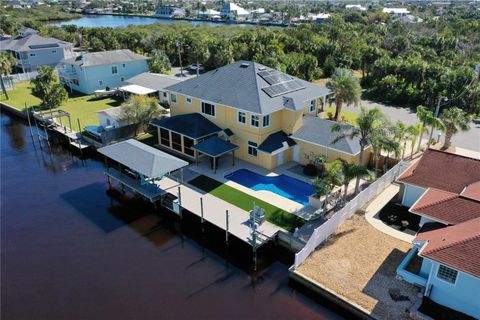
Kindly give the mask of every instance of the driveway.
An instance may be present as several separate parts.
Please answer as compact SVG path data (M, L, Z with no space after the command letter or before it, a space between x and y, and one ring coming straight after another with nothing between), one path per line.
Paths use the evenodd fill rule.
M369 109L376 107L378 108L394 122L400 120L410 125L418 122L415 111L405 108L388 106L373 102L364 100L362 100L362 105ZM480 152L480 124L476 124L472 123L470 131L466 132L460 132L452 138L452 143L454 146L478 152ZM359 114L360 110L360 107L348 106L344 106L344 110ZM433 137L437 139L439 132L435 129ZM443 141L443 136L440 140Z

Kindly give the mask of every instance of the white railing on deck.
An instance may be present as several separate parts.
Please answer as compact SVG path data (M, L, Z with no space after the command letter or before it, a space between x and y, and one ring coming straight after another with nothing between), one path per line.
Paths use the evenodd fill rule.
M293 267L294 270L300 266L313 251L322 243L346 220L382 191L391 183L409 166L409 162L405 161L401 161L364 190L360 192L357 196L350 201L341 209L333 214L333 216L324 223L315 229L303 249L295 255L295 261Z

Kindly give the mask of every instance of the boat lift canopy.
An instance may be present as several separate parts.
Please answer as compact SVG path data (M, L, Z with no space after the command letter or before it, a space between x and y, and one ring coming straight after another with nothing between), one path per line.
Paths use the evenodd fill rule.
M190 165L189 163L183 160L154 148L147 145L134 139L130 139L128 140L104 147L98 149L98 152L132 170L133 170L147 178L160 178L169 173Z

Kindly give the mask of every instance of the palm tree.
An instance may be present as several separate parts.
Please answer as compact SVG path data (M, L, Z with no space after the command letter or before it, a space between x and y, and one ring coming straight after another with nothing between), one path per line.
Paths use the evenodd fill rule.
M7 100L9 99L8 93L5 86L3 77L8 75L11 73L12 69L15 64L15 60L13 56L10 53L6 52L1 52L0 55L0 82L1 88L5 95Z
M378 176L378 169L380 156L382 151L389 151L398 149L398 144L395 140L389 133L387 128L382 126L378 128L375 132L371 140L371 142L373 153L373 157L375 165L375 175Z
M354 126L343 123L337 123L332 126L332 132L337 132L341 133L330 143L333 144L343 139L353 139L358 138L360 147L359 165L364 165L364 152L366 147L372 143L377 133L385 123L385 117L381 111L377 108L369 109L368 110L362 107L359 115L356 121L358 126ZM355 194L359 192L360 178L357 178L355 189Z
M433 128L441 129L442 128L442 124L439 118L435 117L432 111L427 109L420 105L417 108L417 117L420 121L422 126L420 139L419 139L417 148L417 152L419 152L421 147L421 143L423 138L423 135L426 130L427 126L432 127L432 131L433 133ZM427 148L429 148L431 143L431 137L428 141Z
M451 145L451 137L459 131L466 131L470 130L471 116L462 110L456 107L445 110L441 115L440 119L443 125L443 130L445 134L445 140L442 149L447 150Z
M392 128L394 139L398 144L401 150L402 154L402 159L404 158L407 136L408 132L408 128L405 122L398 120L394 126ZM403 141L403 146L402 144Z
M338 159L340 166L342 174L342 183L344 187L344 201L347 201L348 189L351 180L356 178L359 179L367 176L371 176L372 174L366 167L362 165L354 164L350 163L343 159Z
M408 126L407 131L411 144L411 150L410 159L414 158L413 157L414 151L414 147L418 138L421 140L421 137L423 133L424 128L422 124L418 123L416 123L416 124Z
M361 88L359 81L355 78L350 70L344 69L336 69L330 80L326 84L327 88L328 88L334 92L335 96L336 109L334 119L336 122L339 119L342 108L343 103L356 105L360 102Z

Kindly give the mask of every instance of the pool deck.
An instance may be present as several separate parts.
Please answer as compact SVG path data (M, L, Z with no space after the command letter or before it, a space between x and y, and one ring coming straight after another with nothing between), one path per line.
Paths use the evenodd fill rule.
M267 202L279 208L296 215L306 220L310 219L317 210L310 206L305 206L272 192L264 190L256 191L225 178L225 176L240 169L247 169L256 173L267 176L275 176L283 174L302 181L309 183L311 179L294 173L288 170L293 167L299 164L295 162L289 162L271 170L268 170L239 159L235 159L235 166L232 166L230 159L222 158L216 173L211 169L209 161L204 160L199 162L198 166L194 164L188 166L186 171L190 171L195 174L208 176L247 194ZM186 173L189 176L193 173ZM185 178L186 182L190 179Z

